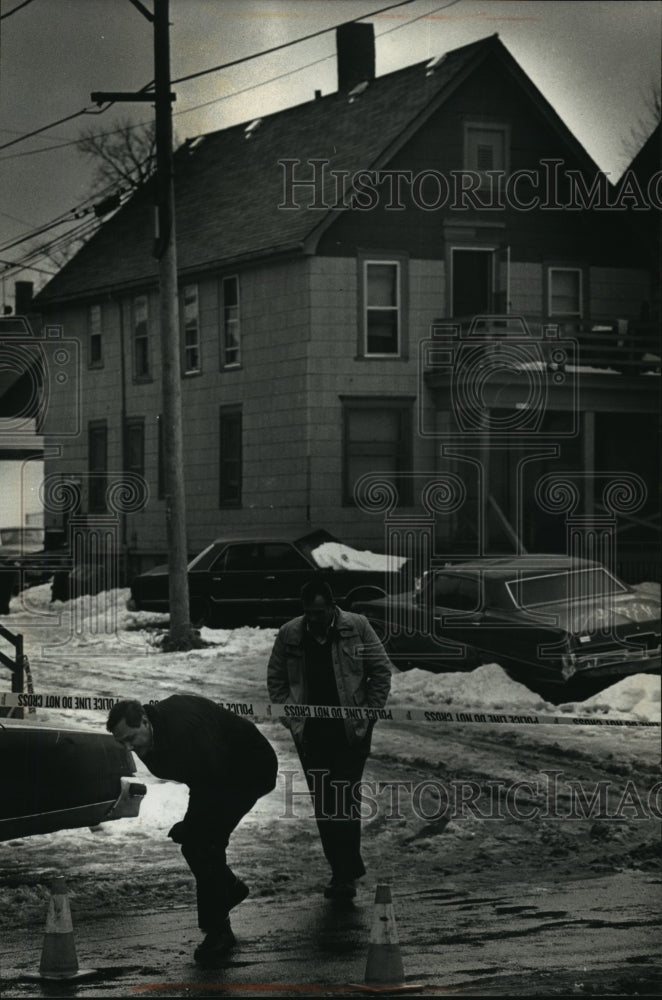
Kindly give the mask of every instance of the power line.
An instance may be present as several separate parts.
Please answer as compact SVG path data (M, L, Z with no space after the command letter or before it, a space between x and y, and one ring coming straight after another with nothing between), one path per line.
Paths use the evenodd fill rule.
M333 31L339 25L335 25L289 42L283 43L261 52L243 57L191 74L171 80L172 85L195 79L208 74L232 67L262 56L268 55L304 41L310 40ZM367 14L363 14L344 23L355 23L368 17L372 17L416 1L417 0L402 0L398 3L392 4Z
M290 41L263 51L176 79L171 81L172 85L193 79L258 58L333 31L339 25L334 25L330 27L300 38L294 39ZM110 101L107 106L96 111L88 108L84 108L77 112L25 134L7 143L0 145L0 150L8 148L25 140L68 121L86 114L102 114L116 102ZM348 22L342 23L354 23L361 20L417 1L418 0L400 0L399 3L389 5L376 11L360 15ZM150 87L152 83L144 85L139 92L144 92ZM14 12L10 11L5 17Z
M31 0L24 0L24 2L15 7L4 14L0 15L0 20L4 20L20 10L33 1Z
M335 57L333 53L303 65L279 74L259 83L250 85L217 98L177 111L173 111L173 117L181 116L223 101L229 100L241 95L279 81L298 72L303 71ZM49 146L1 157L0 162L12 159L30 156L76 145L80 140L76 139ZM378 38L407 27L419 20L446 9L460 2L460 0L450 0L452 1L432 10L423 13L401 25L397 25L377 34ZM150 120L129 125L131 129L141 128L151 124ZM121 129L116 129L106 132L98 133L99 137L105 137L117 134ZM229 62L223 67L218 67L215 69L221 69L234 64ZM248 59L267 53L260 53L253 56L245 57ZM190 78L186 77L173 82L180 82ZM334 29L324 29L325 33ZM386 9L393 9L397 4ZM206 69L204 73L213 71ZM407 0L407 2L414 2L414 0ZM296 42L286 43L290 45ZM0 145L0 149L6 148ZM367 17L372 15L363 15ZM306 39L297 39L301 41Z
M10 147L65 122L69 121L86 114L102 114L107 108L96 111L86 108L84 108L79 111L70 115L64 117L54 122L36 129L0 146L0 150Z
M234 98L248 92L270 84L334 58L334 54L329 54L304 65L285 72L260 83L251 85L231 93L174 113L174 116L186 114L210 105ZM400 24L379 33L377 37L382 37L395 31L408 27L412 24L435 13L456 5L461 0L449 0L451 1L406 21L404 24ZM0 252L32 239L51 228L74 220L67 219L64 215L57 217L41 229L29 232L13 243L6 246L0 246ZM93 210L91 206L85 211L83 207L87 202L98 201L103 198L106 193L117 188L117 184L113 182L107 187L92 195L76 209L70 209L71 213L88 214ZM78 139L55 146L45 147L39 150L34 150L18 154L11 154L6 157L0 157L0 161L13 158L31 155L77 144ZM100 136L109 136L120 133L121 129L115 129L105 133L100 133ZM139 128L150 124L150 122L143 122L130 126L131 129ZM377 14L404 4L396 4L372 13ZM276 48L282 48L307 39L303 38ZM322 34L334 29L330 28L315 34ZM183 78L174 82L182 82ZM258 56L253 56L245 58L254 58ZM124 193L120 188L120 194ZM373 15L362 15L365 17ZM225 66L234 65L230 63ZM414 0L407 0L408 3ZM217 67L217 69L226 67Z
M447 9L462 1L460 0L449 0L451 1L439 7L415 17L403 24L395 26L379 33L377 37L381 37L401 29L407 27L416 22L431 15Z
M0 273L5 277L5 271L13 272L11 271L20 272L26 270L31 270L53 277L59 272L54 271L48 271L42 268L32 265L21 266L15 265L10 262L0 258L0 263L11 265Z
M51 254L58 251L64 252L70 245L80 241L84 242L93 235L101 225L100 219L88 219L83 223L74 227L49 243L33 248L18 260L12 262L3 260L6 266L0 273L4 277L13 271L31 269L39 271L41 269L33 262L49 259ZM56 274L57 272L43 272L45 273Z

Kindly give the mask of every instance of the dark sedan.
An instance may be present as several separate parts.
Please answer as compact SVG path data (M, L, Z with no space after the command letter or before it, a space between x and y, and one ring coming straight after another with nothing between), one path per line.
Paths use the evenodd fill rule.
M218 537L188 564L188 574L191 618L194 623L222 627L246 625L279 625L300 613L300 590L304 583L320 577L328 582L339 605L347 609L359 600L367 600L395 592L404 586L403 559L357 550L345 545L323 528L300 532L253 532L250 536ZM135 577L131 584L131 606L136 610L165 612L169 610L168 565L161 565Z
M635 591L597 562L552 555L528 555L519 557L485 558L446 566L425 573L418 591L384 599L357 603L355 609L366 615L383 638L393 661L401 670L416 666L435 671L471 670L482 663L497 662L513 677L546 696L604 687L627 675L641 672L660 673L660 601Z
M53 727L3 718L0 725L0 841L74 828L97 825L109 820L138 815L146 787L134 780L135 768L132 755L109 734Z

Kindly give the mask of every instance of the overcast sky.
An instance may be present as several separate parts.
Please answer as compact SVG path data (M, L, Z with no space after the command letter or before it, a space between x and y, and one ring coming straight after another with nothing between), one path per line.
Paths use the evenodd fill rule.
M628 164L627 144L633 126L648 114L646 106L660 79L661 4L657 2L574 2L443 0L417 0L374 16L378 75L426 59L495 32L602 169L617 177ZM28 0L0 0L0 145L82 109L95 109L89 97L93 90L137 91L153 79L152 26L129 0ZM171 38L171 73L173 79L260 51L387 7L387 0L170 0ZM246 120L310 99L318 88L325 94L336 89L335 40L333 30L318 38L176 86L175 127L179 140ZM119 115L138 122L150 119L150 104L118 104L99 116L81 116L0 151L0 260L19 261L26 245L6 246L88 200L91 169L71 145L83 127L111 128ZM12 271L3 274L3 301L12 304L15 279L43 281L45 274ZM152 10L153 0L142 0Z

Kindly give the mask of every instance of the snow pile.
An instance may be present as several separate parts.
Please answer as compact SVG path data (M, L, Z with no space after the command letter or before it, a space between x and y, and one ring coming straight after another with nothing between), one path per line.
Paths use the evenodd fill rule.
M555 706L549 703L523 685L511 679L497 663L481 666L469 673L433 673L418 669L393 675L390 703L442 709L451 706L455 709L481 712L498 711L513 711L552 715L568 714L587 717L607 714L612 717L655 722L660 720L661 680L659 675L639 674L627 677L582 702L570 702Z
M582 714L608 714L613 717L623 716L650 721L659 721L661 708L661 681L659 676L644 674L638 674L623 679L617 683L585 700L580 706L570 705L572 712L578 711ZM569 706L563 706L564 711Z
M325 542L313 550L311 554L320 568L330 568L336 570L348 570L390 572L397 572L407 561L406 557L375 553L368 550L359 551L340 542Z
M514 680L497 664L486 664L470 672L459 672L434 674L424 670L417 669L393 675L390 701L394 704L414 704L431 708L448 706L475 711L527 710L534 713L543 711L553 713L554 709L538 695Z

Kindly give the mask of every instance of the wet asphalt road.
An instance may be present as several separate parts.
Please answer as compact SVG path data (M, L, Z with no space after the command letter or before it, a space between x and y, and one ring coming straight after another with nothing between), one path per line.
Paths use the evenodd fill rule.
M421 889L422 881L392 887L393 907L406 980L414 995L497 996L653 995L662 992L661 922L662 899L660 875L633 871L578 882L505 885L495 891L498 875L494 872L489 886L450 881ZM25 975L38 971L44 926L8 932L0 945L0 995L4 997L204 997L309 995L313 996L362 995L370 933L375 914L374 886L365 882L354 904L332 904L321 896L285 900L274 897L248 900L238 908L232 922L239 942L224 967L209 973L196 968L191 955L200 938L191 907L93 919L78 925L72 905L75 944L80 968L96 968L96 976L75 982L26 981Z

